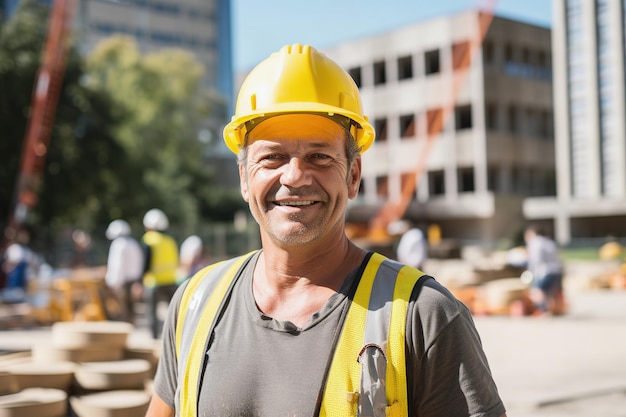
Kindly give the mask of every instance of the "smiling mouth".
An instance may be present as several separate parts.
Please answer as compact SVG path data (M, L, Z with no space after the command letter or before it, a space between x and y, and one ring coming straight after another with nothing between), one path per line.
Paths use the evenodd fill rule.
M315 201L309 200L304 200L302 201L285 201L275 202L276 205L281 206L292 207L296 207L309 206L315 204Z

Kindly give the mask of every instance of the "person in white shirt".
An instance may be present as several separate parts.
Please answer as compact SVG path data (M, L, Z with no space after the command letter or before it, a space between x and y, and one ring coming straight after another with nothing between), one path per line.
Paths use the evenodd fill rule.
M204 244L201 238L196 235L191 235L184 240L180 247L178 275L177 280L179 283L194 275L198 271L209 263L205 256Z
M118 300L120 308L119 318L132 323L134 320L134 309L133 304L132 289L135 284L140 284L143 273L144 263L144 253L138 241L131 236L131 229L128 223L123 220L119 219L111 222L107 228L105 234L107 238L112 241L108 251L107 266L105 280L107 286Z
M390 224L390 234L402 234L396 250L397 256L397 260L402 263L421 270L427 257L427 253L428 245L422 230L414 226L409 222L405 220L400 220Z
M537 308L541 312L559 312L562 296L562 285L563 269L556 243L545 235L537 226L530 226L525 229L524 236L527 247L527 270L532 274L531 289L531 297L535 303Z

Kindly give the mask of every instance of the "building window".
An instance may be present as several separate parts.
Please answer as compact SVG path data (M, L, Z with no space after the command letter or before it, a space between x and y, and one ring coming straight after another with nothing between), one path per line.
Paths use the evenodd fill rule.
M457 172L457 176L458 192L471 192L475 191L474 174L474 169L471 167L467 168L459 168Z
M400 116L399 120L400 124L400 135L402 138L413 137L415 136L415 118L413 114Z
M537 137L536 120L536 115L535 117L536 112L531 108L525 109L525 119L523 125L525 128L523 133L530 137Z
M527 65L531 65L531 62L530 51L528 48L524 47L522 50L521 55L522 53L522 64Z
M404 57L399 57L397 62L398 68L398 80L402 80L409 79L413 77L413 73L412 58L411 56L406 56Z
M483 52L483 59L486 64L492 64L494 61L494 44L490 41L485 41L482 46Z
M376 134L376 140L379 141L386 141L387 139L387 119L385 118L381 118L379 119L375 119L374 124L374 126Z
M362 85L361 72L361 67L355 67L349 69L348 72L356 84L359 89Z
M436 135L440 134L443 130L443 112L441 108L437 109L432 109L427 111L427 130L429 136Z
M508 44L505 46L504 53L504 57L505 63L509 63L514 62L514 53L512 45Z
M553 139L553 126L552 113L549 111L541 111L539 118L539 125L538 132L538 136L549 141Z
M485 111L486 123L486 127L488 130L495 131L498 129L498 125L497 120L498 110L497 106L493 103L487 103Z
M386 83L386 74L385 63L384 61L374 62L374 85L380 85Z
M493 191L491 192L499 191L498 186L498 181L501 176L500 174L499 176L499 170L497 167L493 166L489 166L487 172L487 185L488 191Z
M514 106L510 106L507 110L507 120L508 128L509 132L513 135L517 135L519 130L518 123L518 117L517 112L518 114L517 108Z
M438 73L440 72L440 50L433 50L425 52L425 74L428 75Z
M381 176L376 178L377 190L377 196L383 198L387 198L388 196L388 177L386 176Z
M455 107L455 124L456 130L468 129L472 129L472 112L471 105L463 105Z
M453 60L453 69L457 70L469 68L470 64L470 46L471 46L469 41L465 41L463 42L457 43L452 46Z
M445 193L445 176L443 170L438 170L436 171L431 171L428 173L429 193L431 196L444 195Z
M542 50L541 49L538 53L537 58L537 63L540 68L546 68L548 67L548 63L547 56L546 52Z

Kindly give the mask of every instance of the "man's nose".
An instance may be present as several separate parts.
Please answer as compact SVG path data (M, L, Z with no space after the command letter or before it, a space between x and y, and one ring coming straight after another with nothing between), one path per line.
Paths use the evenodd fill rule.
M311 176L309 170L307 169L306 162L300 158L296 157L292 157L289 161L284 167L283 175L282 173L281 178L281 184L289 186L296 187L305 185L309 185L311 182Z

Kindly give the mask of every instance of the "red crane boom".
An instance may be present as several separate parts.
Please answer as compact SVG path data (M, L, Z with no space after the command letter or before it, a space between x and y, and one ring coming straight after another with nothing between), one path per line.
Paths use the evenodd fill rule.
M30 209L36 205L38 198L38 192L48 150L48 146L54 121L65 70L75 0L56 0L52 3L47 32L40 68L37 74L33 91L29 120L23 144L20 167L16 183L14 202L5 234L5 239L12 240L22 226Z

